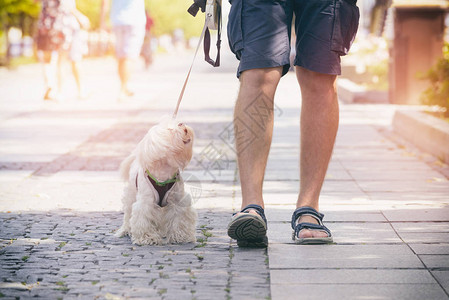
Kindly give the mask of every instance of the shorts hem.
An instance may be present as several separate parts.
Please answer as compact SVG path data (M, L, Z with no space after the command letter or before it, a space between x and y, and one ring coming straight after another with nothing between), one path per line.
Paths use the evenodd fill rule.
M341 68L340 66L336 68L329 68L329 65L323 66L315 65L311 65L304 63L296 61L294 62L294 66L298 66L314 72L331 75L341 75Z
M238 66L237 77L239 78L242 72L252 69L259 69L268 68L283 67L283 71L282 76L286 74L288 71L290 67L290 63L289 62L285 62L283 63L275 61L269 60L250 60L252 61L240 62L239 68Z

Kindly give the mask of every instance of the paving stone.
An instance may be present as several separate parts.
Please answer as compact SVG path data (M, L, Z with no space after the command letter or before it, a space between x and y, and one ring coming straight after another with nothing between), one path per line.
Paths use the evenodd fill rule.
M419 233L403 232L398 234L403 240L404 242L409 243L445 243L449 242L449 232L447 233L435 232Z
M413 204L415 203L424 206L430 207L434 206L439 207L443 207L449 200L446 196L448 192L444 191L426 191L426 193L409 193L393 191L389 192L368 191L366 194L369 198L376 202L381 200L383 201L404 202L408 204Z
M424 255L419 255L420 258L423 262L427 268L435 269L444 268L449 268L449 255L432 255L422 254Z
M431 271L431 272L435 277L436 279L446 291L446 293L449 293L449 271L447 270L443 271Z
M415 253L419 255L424 254L434 254L438 255L443 254L448 254L449 256L449 243L444 243L446 244L409 244L409 245Z
M386 218L391 222L402 222L407 221L411 222L428 221L432 222L433 221L444 221L449 222L449 207L442 208L426 208L419 210L387 210L383 212Z
M357 161L345 160L342 164L349 172L354 171L364 171L369 174L373 170L377 171L381 171L385 173L389 173L391 171L398 171L402 170L409 171L418 171L421 173L433 172L432 168L424 162L414 159L416 160L404 160L388 161L388 163L380 163L377 161L363 161L363 163Z
M387 171L383 170L373 169L368 171L366 170L350 170L349 173L352 179L359 181L363 181L372 180L375 178L380 178L386 181L398 181L417 182L421 183L422 182L433 181L437 178L443 182L449 181L440 173L436 171L432 170L427 170L427 172L411 172L408 170L389 170Z
M399 244L403 242L400 239L388 223L346 223L329 223L326 225L332 232L334 243L341 244ZM286 223L269 223L268 234L270 244L271 243L287 243L294 244L291 238L292 229L290 223L284 222Z
M364 299L368 298L377 299L432 299L439 300L447 299L447 296L441 287L437 284L403 284L399 285L391 284L366 284L362 285L356 284L316 284L305 284L303 285L273 285L271 291L272 299L358 299Z
M322 190L322 194L332 193L339 192L353 193L357 194L362 192L359 186L355 182L351 180L341 181L329 180L325 180ZM299 187L299 183L296 181L264 181L264 193L286 193L284 192L293 193L298 192Z
M327 245L315 246L275 244L270 244L269 249L270 269L277 268L296 268L300 269L319 268L424 268L423 264L419 260L406 245Z
M399 269L327 269L302 269L270 270L270 280L272 285L294 285L298 283L302 285L309 284L396 284L436 284L435 279L431 276L427 270L421 270L411 269L407 270Z
M382 180L373 181L375 180L358 181L358 184L361 190L365 192L398 192L407 193L420 192L435 191L439 192L448 193L449 189L446 179L444 182L433 181L429 182L424 180L416 181L408 180L410 181L387 181L382 179Z
M380 211L358 211L344 210L340 211L323 210L320 212L325 213L324 222L351 222L349 223L358 222L387 222L387 221ZM275 222L290 222L291 220L292 214L295 209L295 205L267 205L265 210L268 221ZM333 208L335 209L335 205Z
M402 233L449 233L449 222L408 222L404 223L396 222L391 224L397 232Z
M365 147L360 147L358 148L348 148L343 151L339 153L336 151L332 159L338 159L344 166L346 161L358 161L362 163L366 161L378 161L380 165L388 162L394 162L398 160L406 160L413 161L414 159L413 157L409 157L405 153L397 151L385 151L383 147L368 149Z

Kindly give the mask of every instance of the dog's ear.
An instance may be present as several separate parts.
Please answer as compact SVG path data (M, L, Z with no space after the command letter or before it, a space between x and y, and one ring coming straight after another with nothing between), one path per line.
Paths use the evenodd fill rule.
M146 168L152 163L152 161L159 159L157 156L160 155L160 150L158 149L159 143L154 142L160 139L157 138L158 134L156 126L152 126L142 140L140 141L135 150L134 153L140 165Z
M136 158L135 154L133 153L127 157L120 165L120 171L121 177L124 181L128 181L129 177L129 173L131 166L131 165Z

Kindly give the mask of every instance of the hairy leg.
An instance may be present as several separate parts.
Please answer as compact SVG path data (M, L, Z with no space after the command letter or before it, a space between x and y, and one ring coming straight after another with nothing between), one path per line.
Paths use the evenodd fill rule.
M57 69L59 54L55 51L39 51L39 57L42 63L43 67L44 74L44 78L46 86L47 94L52 90L53 95L56 91L58 78L57 77ZM50 95L45 95L48 96Z
M160 207L151 202L152 200L148 201L148 196L144 194L137 194L136 202L132 204L132 212L130 220L130 231L133 244L144 245L151 245L162 244L162 237L160 234L161 214Z
M277 68L255 69L245 71L241 74L240 81L240 89L234 112L234 122L235 142L236 146L242 194L242 208L250 204L257 204L264 207L262 193L263 180L268 156L271 144L273 125L273 102L276 89L282 74L282 66Z
M132 181L130 180L131 181L125 189L124 189L122 197L123 210L124 214L123 219L123 223L116 233L115 236L120 237L122 237L129 234L130 232L130 220L132 213L132 205L135 203L136 199L136 195L137 191Z
M133 93L129 90L128 84L131 70L130 71L132 61L128 58L118 58L118 71L121 84L121 93L125 96L132 96Z
M72 60L71 63L72 73L75 79L75 80L77 87L78 95L80 98L83 94L83 88L80 75L80 71L78 62Z
M58 52L57 69L57 90L58 94L61 94L62 93L62 89L64 82L64 69L64 61L66 60L67 56L66 52L62 50Z
M310 206L317 210L319 209L319 197L321 189L332 153L338 128L339 118L339 109L336 88L336 76L317 73L297 66L296 71L297 78L301 88L302 99L301 122L300 173L300 191L297 202L297 207ZM305 230L300 231L300 238L309 237L316 237L327 236L324 232ZM308 216L302 216L300 222L306 222L317 223L316 220Z

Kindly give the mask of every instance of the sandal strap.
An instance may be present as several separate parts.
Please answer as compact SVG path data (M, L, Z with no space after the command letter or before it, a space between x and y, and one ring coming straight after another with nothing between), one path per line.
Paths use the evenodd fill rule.
M242 213L248 213L248 211L252 209L255 210L258 215L262 218L265 223L266 224L267 224L267 220L264 213L264 209L259 205L255 204L249 204L240 211ZM236 213L232 214L235 215Z
M295 231L295 237L298 237L299 232L303 229L318 230L326 232L328 235L328 237L331 237L332 235L329 229L325 226L321 224L317 224L305 222L304 222L296 225L294 229Z
M320 226L324 226L322 221L324 216L324 214L320 213L313 208L312 207L304 206L306 207L301 207L296 209L293 214L292 217L291 225L292 229L296 228L296 220L302 216L307 215L312 217L317 220Z

